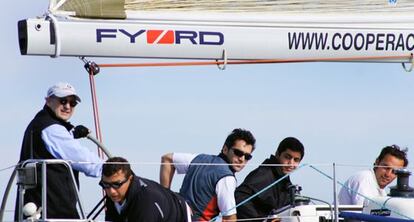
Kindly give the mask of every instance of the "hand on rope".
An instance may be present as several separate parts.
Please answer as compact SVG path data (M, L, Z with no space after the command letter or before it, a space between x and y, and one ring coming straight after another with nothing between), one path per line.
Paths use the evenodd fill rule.
M86 127L82 125L79 125L75 127L73 131L73 135L75 139L87 137L90 132L90 130Z

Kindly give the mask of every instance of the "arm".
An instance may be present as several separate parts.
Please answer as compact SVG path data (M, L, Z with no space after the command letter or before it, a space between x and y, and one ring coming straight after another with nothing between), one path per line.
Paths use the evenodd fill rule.
M217 183L216 187L217 201L218 208L219 208L222 215L223 221L236 221L237 219L237 212L235 207L236 205L235 199L234 195L236 187L236 180L234 176L228 176L221 178Z
M184 174L187 172L190 165L192 161L196 156L195 154L185 153L168 153L168 154L163 155L161 160L162 164L160 168L160 184L166 188L170 188L173 177L175 172L179 174Z
M234 215L224 216L222 217L222 221L225 222L233 222L237 221L237 216L236 214L232 214Z
M163 155L161 159L160 174L160 184L165 187L168 188L170 188L173 177L175 173L175 167L173 164L173 153L169 153L164 155Z
M373 195L376 190L377 185L376 184L376 180L374 176L375 175L372 175L370 171L362 171L350 177L346 183L346 184L349 189L346 190L349 195L350 201L349 205L350 204L355 205L362 205L364 202L365 198L364 196L370 197L376 195Z
M374 191L375 189L376 188L372 186L365 180L362 180L358 181L354 181L354 182L351 186L352 191L350 191L351 195L351 204L356 205L362 205L364 202L365 198L364 196L369 196L373 189ZM363 196L360 195L365 195Z
M41 133L41 137L45 144L46 149L56 158L66 160L73 161L72 165L73 169L77 170L84 173L88 176L97 177L101 176L102 164L103 160L100 159L97 154L91 152L88 148L84 147L80 144L78 140L74 139L73 135L62 126L57 124L54 124L44 129Z

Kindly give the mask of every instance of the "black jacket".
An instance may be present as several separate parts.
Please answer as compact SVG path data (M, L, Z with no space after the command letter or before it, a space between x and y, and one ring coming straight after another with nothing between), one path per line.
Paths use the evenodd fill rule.
M287 177L259 195L237 208L237 218L241 219L268 217L273 209L278 209L287 205L290 204L289 193L288 187L292 184L289 177ZM235 194L237 204L239 203L260 191L267 186L271 184L283 176L284 176L281 172L280 167L260 166L249 173L242 184L236 189ZM271 154L270 158L266 159L262 164L279 164L275 156ZM263 221L262 219L257 221Z
M120 214L115 207L114 203L108 196L106 199L106 207L107 209L104 221L123 222L185 222L187 217L185 200L177 194L155 182L147 179L134 176L131 182L126 195L125 204Z
M47 218L79 218L76 206L77 201L76 197L75 190L71 176L66 167L62 165L51 164L47 166ZM58 119L49 107L45 106L42 110L38 112L27 128L24 135L20 157L20 162L29 159L57 159L45 149L45 145L41 137L42 130L53 124L58 124L64 126L69 131L74 127L68 122ZM33 189L26 190L24 197L24 204L30 202L34 202L38 207L41 206L41 195L42 191L41 186L41 168L38 164L37 171L37 179L38 185ZM78 185L78 171L74 171L75 179ZM17 219L17 215L15 215L15 219Z

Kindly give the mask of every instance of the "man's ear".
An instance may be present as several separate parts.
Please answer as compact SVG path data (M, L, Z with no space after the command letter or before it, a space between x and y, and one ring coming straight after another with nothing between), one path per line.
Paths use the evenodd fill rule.
M45 97L45 104L49 105L49 104L51 100L51 98L49 97Z
M379 161L377 158L373 165L374 165L373 170L374 168L374 172L377 167L375 166L379 165Z
M225 145L223 145L222 152L223 154L227 155L229 150L227 146Z
M276 159L277 157L278 159L280 155L277 151L275 154Z

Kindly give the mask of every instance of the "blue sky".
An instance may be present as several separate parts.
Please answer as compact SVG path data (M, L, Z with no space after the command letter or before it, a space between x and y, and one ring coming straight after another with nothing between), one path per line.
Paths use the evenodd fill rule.
M367 168L372 165L381 148L393 144L409 147L409 161L414 162L414 117L414 75L404 71L400 64L362 63L300 63L296 64L240 65L228 66L224 72L213 66L168 68L104 68L96 78L99 108L104 142L113 154L128 158L137 174L158 181L159 163L162 154L169 152L218 153L228 133L234 128L250 129L257 138L257 149L250 164L237 176L240 183L246 174L274 152L279 142L287 136L295 136L305 144L306 152L303 162L315 164L326 172L330 172L332 163L356 165L352 167L338 167L338 179L344 181L354 171ZM47 87L59 81L67 81L74 85L83 100L71 121L76 125L81 124L94 129L88 76L78 58L56 58L29 56L21 56L18 49L17 20L43 15L47 8L47 1L27 1L19 0L12 3L6 2L6 15L0 20L2 32L0 47L2 71L0 75L2 110L0 118L0 147L0 170L17 163L23 132L28 123L43 105ZM307 168L293 174L293 182L302 186L304 194L331 201L331 182L323 176ZM90 209L101 194L97 185L98 180L83 177L81 186L84 202ZM0 191L2 194L11 171L3 169L0 173ZM178 190L182 176L174 179L173 189ZM94 151L95 145L84 139L83 144ZM110 60L94 59L98 63ZM110 61L122 62L118 59Z

